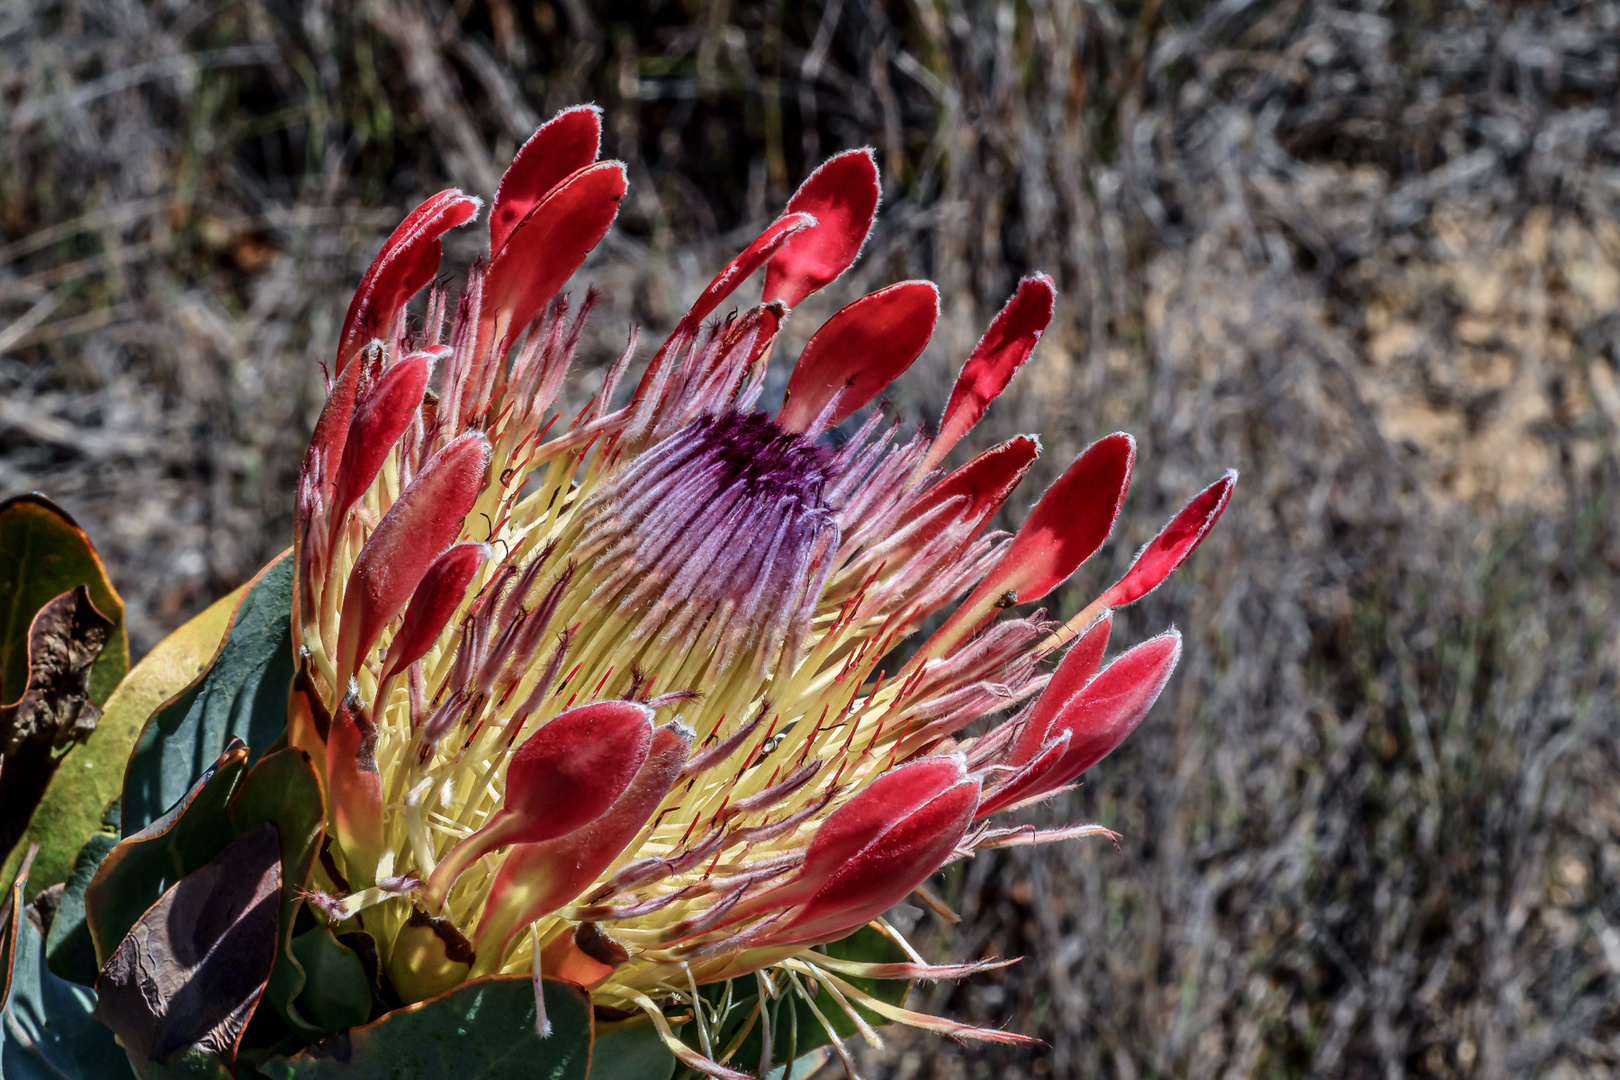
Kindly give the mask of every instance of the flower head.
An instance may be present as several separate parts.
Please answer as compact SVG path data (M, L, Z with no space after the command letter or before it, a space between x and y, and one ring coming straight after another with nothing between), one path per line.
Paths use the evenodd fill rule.
M1104 831L1092 826L1046 834L992 823L989 816L1062 789L1130 734L1164 686L1181 647L1174 630L1104 663L1112 609L1150 591L1189 554L1226 506L1233 473L1197 497L1099 600L1063 625L1006 610L1045 597L1102 546L1117 520L1135 457L1133 439L1111 434L1084 451L1010 538L987 527L1039 453L1034 438L1016 437L945 473L940 464L1029 357L1054 310L1051 279L1027 277L964 365L936 434L906 436L876 413L840 444L828 432L870 403L926 346L938 316L938 291L928 282L900 282L850 303L809 338L775 415L756 409L780 324L803 298L837 278L859 254L877 212L877 167L865 150L835 156L809 178L779 219L716 277L647 363L624 405L617 391L637 352L635 335L588 407L570 418L553 409L591 304L555 295L611 225L626 183L622 164L596 161L599 115L586 107L553 118L519 152L490 207L490 247L454 301L435 287L420 322L406 320L406 304L437 272L439 236L477 216L478 200L445 191L405 219L362 282L341 334L337 370L299 480L295 633L302 660L290 736L323 763L333 841L323 862L321 911L373 935L395 990L414 1001L486 972L543 970L589 987L599 1006L647 1010L668 1036L661 1005L717 980L763 971L786 987L812 973L838 1003L961 1034L1012 1039L876 1003L839 976L853 973L812 948L880 918L946 863L991 848ZM764 268L762 302L713 320L741 283ZM668 1037L689 1064L715 1075L737 1075L728 1065ZM899 649L933 615L956 604L942 627L908 655ZM888 977L967 972L914 963ZM975 737L968 725L1003 712L1011 716Z

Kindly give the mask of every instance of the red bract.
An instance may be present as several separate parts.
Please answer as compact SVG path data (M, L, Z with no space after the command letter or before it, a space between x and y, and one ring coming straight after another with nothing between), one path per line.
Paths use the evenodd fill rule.
M338 678L344 686L360 659L367 655L385 625L401 611L435 559L457 538L482 486L490 455L490 444L480 432L470 432L455 439L429 460L385 515L358 554L344 594L338 650Z
M572 174L594 162L599 154L601 125L600 110L593 105L568 108L540 127L518 151L502 178L494 197L489 218L490 252L492 257L498 254L517 225L555 188Z
M1168 681L1180 654L1181 637L1174 629L1126 651L1095 676L1087 686L1060 706L1048 732L1068 734L1068 748L1041 772L1032 771L1010 787L997 790L985 801L984 814L1057 789L1075 779L1121 744L1146 715Z
M790 900L801 905L783 924L783 929L758 944L779 946L834 939L874 918L909 894L948 859L971 821L979 798L979 780L968 776L959 756L926 757L884 774L830 816L810 844L799 876L781 889L777 901Z
M964 547L973 540L1009 497L1040 452L1037 440L1020 435L982 453L927 489L906 512L907 521L925 523L881 549L882 558L894 562L903 562L936 541L942 530L955 522L968 526L957 539L957 549Z
M993 320L962 369L943 414L940 429L923 467L928 468L940 461L981 418L992 400L1006 388L1016 371L1028 360L1054 313L1056 292L1052 279L1043 273L1022 279L1015 294Z
M369 388L355 410L348 431L341 460L336 473L330 512L334 536L341 527L351 506L369 489L396 442L413 420L426 390L431 356L424 351L405 356L390 368Z
M926 757L884 773L827 818L809 844L801 870L790 880L736 907L724 920L728 925L767 912L796 908L784 931L770 936L773 944L796 943L805 925L799 914L813 904L817 928L833 923L884 889L884 878L890 884L905 880L905 872L889 865L895 850L913 850L912 870L923 867L926 852L948 835L950 846L960 839L968 821L954 827L962 796L957 788L969 787L976 805L979 782L968 777L962 758L952 755ZM902 898L937 868L943 855L900 891Z
M522 823L514 826L506 842L534 843L566 835L599 817L620 797L647 758L651 748L653 710L636 702L612 701L579 707L555 718L519 746L508 769L505 802L499 815L508 815Z
M347 694L332 717L326 750L325 771L329 812L351 876L359 878L358 885L363 888L374 883L376 868L385 848L381 782L376 761L377 729L365 712L357 694Z
M1121 579L1047 638L1042 645L1043 652L1056 649L1089 624L1100 612L1132 603L1153 590L1190 556L1223 512L1236 482L1237 474L1234 470L1199 494L1141 551Z
M438 909L449 886L463 869L486 853L510 844L533 844L565 836L601 817L622 795L650 755L653 710L634 702L610 701L583 706L560 715L542 727L519 747L508 766L504 802L483 827L454 846L430 876L423 899L431 909Z
M914 516L921 516L938 505L955 498L965 498L966 504L959 517L970 520L986 517L1002 505L1039 455L1040 447L1035 439L1025 436L1017 436L982 453L952 472L928 489L912 510Z
M786 400L775 421L783 429L819 434L819 430L837 424L870 401L915 361L931 339L939 314L938 288L928 281L906 281L873 292L840 310L814 334L800 355L788 383Z
M1237 479L1237 471L1231 470L1217 482L1197 495L1139 554L1126 574L1099 599L1106 607L1118 607L1134 602L1154 589L1190 556L1224 511Z
M826 880L832 873L885 835L895 824L967 778L965 766L960 757L941 755L922 759L887 771L831 815L817 832L806 853L803 876Z
M328 398L316 423L304 464L304 470L318 472L322 496L329 502L335 489L336 477L353 417L363 364L357 363L346 366L331 387Z
M1021 719L1019 729L1008 756L1008 764L1021 767L1033 760L1052 733L1056 721L1061 712L1095 677L1104 658L1112 627L1112 615L1106 614L1099 619L1069 648L1037 702L1029 708Z
M604 236L614 220L627 185L623 163L605 162L581 168L556 186L513 226L500 250L492 257L484 283L483 318L476 351L481 353L499 341L514 337L546 306Z
M1130 435L1115 433L1097 441L1044 493L1003 556L919 655L933 658L978 629L998 609L1039 599L1071 576L1105 542L1120 514L1134 461L1136 443Z
M493 885L474 939L479 955L498 960L515 932L580 895L619 855L647 823L679 777L692 745L692 731L673 724L656 729L646 760L619 798L597 819L567 835L542 843L519 845L507 856Z
M765 264L795 236L816 225L816 218L808 213L794 213L790 212L777 219L751 244L714 278L695 302L685 318L686 324L694 326L706 318L753 273Z
M845 151L823 163L801 186L789 202L785 211L810 213L818 223L786 244L771 260L765 273L764 300L783 302L789 309L796 306L807 296L835 280L854 262L871 231L881 193L875 159L869 149Z
M340 337L337 361L339 373L368 341L386 331L409 299L432 280L440 261L440 237L451 229L467 223L476 216L481 202L453 188L439 193L419 206L394 230L364 276L350 304Z
M772 944L795 944L834 940L874 919L905 898L949 860L973 819L980 796L980 785L977 779L965 778L938 793L904 816L885 816L891 824L878 838L836 869L811 900L794 917L788 930ZM869 812L887 815L887 807L874 804Z
M483 562L491 556L490 545L482 543L464 543L453 546L432 564L414 591L399 630L391 642L379 676L379 687L386 687L391 678L427 653L465 598L467 588Z

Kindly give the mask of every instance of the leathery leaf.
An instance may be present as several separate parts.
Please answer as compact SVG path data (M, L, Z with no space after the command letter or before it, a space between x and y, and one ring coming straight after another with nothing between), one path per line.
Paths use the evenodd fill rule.
M234 614L231 629L209 669L195 682L160 708L147 721L130 758L122 793L123 830L126 837L146 827L185 793L234 736L247 745L250 760L256 760L283 736L294 660L291 644L292 562L286 552L262 570L248 586Z
M228 1068L234 1064L238 1045L264 990L276 954L281 888L281 847L274 824L265 823L249 830L229 843L212 862L181 879L140 917L103 968L97 983L96 1016L116 1033L132 1064L144 1077L151 1063L161 1064L198 1052L217 1056Z
M96 996L92 990L58 977L47 967L44 943L38 930L23 911L24 882L20 877L10 891L0 961L5 977L0 987L4 1010L0 1018L0 1077L10 1080L131 1080L133 1074L111 1031L93 1018Z
M597 1036L593 1045L590 1080L671 1080L678 1061L663 1043L656 1030L649 1022L624 1024Z
M91 670L90 697L97 705L103 705L128 669L128 645L123 623L123 605L87 535L66 512L45 496L34 493L0 501L0 700L16 701L27 679L26 637L33 616L51 599L80 585L85 585L96 608L116 626Z
M100 721L88 741L73 748L61 762L0 875L0 879L12 877L31 842L40 846L29 880L29 900L41 889L66 880L75 868L77 856L87 836L95 832L105 809L120 797L129 754L146 721L162 703L183 690L208 668L227 632L231 616L247 587L243 587L219 600L164 639L131 670L106 701Z
M104 965L137 920L173 884L210 861L231 841L233 833L225 810L244 773L248 750L240 741L235 741L169 811L139 832L120 841L101 862L85 893L85 919L94 947L98 966Z
M590 1069L593 1018L588 994L576 985L549 980L544 982L545 1004L552 1031L543 1039L537 1034L533 982L526 976L494 975L473 981L425 1001L389 1013L369 1024L337 1034L295 1055L262 1063L258 1069L269 1080L484 1080L586 1080Z
M130 665L123 605L86 533L56 503L36 493L0 501L0 705L21 705L29 680L29 640L36 616L54 600L82 585L95 611L111 624L100 651L89 667L84 721L93 720L95 708L105 706ZM43 745L23 752L27 760L12 760L12 774L0 788L0 857L6 858L0 880L11 880L32 843L40 844L28 882L29 898L42 889L67 879L77 852L109 798L91 799L91 809L65 824L56 820L65 804L50 797L64 776L92 773L98 768L115 779L121 772L129 748L103 714L95 729L61 756Z
M275 965L266 993L269 1001L295 1031L307 1039L319 1038L335 1030L304 1014L294 1001L307 986L302 958L290 949L295 921L324 833L325 811L320 782L309 755L299 748L286 748L267 755L249 771L231 801L228 812L231 826L239 835L264 822L275 823L280 836L282 857L282 891L280 909L280 930ZM369 998L353 1008L363 1013L357 1022L363 1022L369 1007ZM327 992L336 993L335 987L326 987Z
M60 898L46 938L47 959L52 971L62 977L86 986L94 985L98 970L94 946L85 917L85 893L101 862L118 842L115 811L105 819L101 830L91 834L81 849Z

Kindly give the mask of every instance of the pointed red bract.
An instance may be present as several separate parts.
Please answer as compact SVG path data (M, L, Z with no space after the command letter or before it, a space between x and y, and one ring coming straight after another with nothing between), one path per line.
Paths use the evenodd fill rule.
M339 844L348 864L347 872L358 889L375 883L375 871L385 847L382 787L376 760L377 731L354 695L347 693L332 717L326 747L325 769L328 803Z
M368 390L354 412L335 479L334 492L329 510L333 535L341 528L348 509L369 489L396 442L410 424L426 390L431 356L425 352L417 352L406 356L385 372Z
M779 934L770 935L772 945L796 944L836 938L883 913L932 875L951 855L973 817L979 798L979 781L967 776L960 758L942 756L925 758L884 774L830 816L810 844L799 880L815 885L815 891Z
M339 341L337 361L340 372L365 343L388 329L398 311L418 291L432 280L440 261L440 237L453 228L466 224L476 216L481 201L454 188L431 197L405 218L392 233L362 279L348 309Z
M1038 441L1027 436L1017 436L978 455L946 476L927 490L911 511L912 517L919 517L935 507L953 498L964 496L969 502L960 517L965 520L988 516L1001 506L1022 479L1041 451Z
M620 797L647 759L651 747L653 710L642 704L622 701L606 701L583 706L562 714L543 726L518 747L508 768L503 812L523 820L524 826L509 836L506 842L534 843L566 835L599 817Z
M1067 752L1071 737L1069 732L1060 730L1043 744L1036 747L1031 760L1021 764L1008 762L1016 770L1000 779L998 787L986 793L980 802L974 817L984 818L1026 800L1026 787L1036 781L1044 778Z
M477 930L475 945L480 955L498 961L516 931L576 898L610 865L643 828L677 780L688 757L693 738L691 731L676 725L666 725L655 730L646 760L626 789L604 814L571 833L543 843L517 845L507 854L496 877Z
M777 219L752 243L726 266L709 284L694 303L686 317L686 321L690 326L700 323L734 292L748 276L755 272L796 235L816 225L816 219L812 214L789 212Z
M814 215L818 224L795 237L771 259L766 272L763 300L780 300L790 308L797 306L804 298L835 280L855 261L872 228L881 192L875 159L870 148L843 152L826 161L804 182L786 206L786 213L802 212Z
M517 334L548 304L612 226L627 185L624 164L612 160L580 169L555 187L512 228L498 254L491 260L484 283L483 318L475 355L481 356L500 334Z
M305 460L305 470L319 467L322 496L329 502L334 492L336 476L353 416L362 364L352 364L344 368L330 389L327 400L317 421Z
M959 500L949 518L936 521L933 526L919 530L910 538L885 550L884 557L892 565L899 565L934 541L941 530L951 523L974 522L973 529L962 537L960 546L965 547L991 519L1020 482L1039 453L1038 440L1025 436L1018 436L984 452L928 488L905 515L910 522L921 519L945 503Z
M1108 539L1122 507L1135 457L1135 441L1130 435L1115 432L1091 445L1041 497L1021 528L995 571L988 576L989 590L998 593L1014 589L1018 603L1029 602L1041 598L1072 575Z
M572 174L595 162L600 148L601 110L592 104L565 109L541 126L517 152L501 180L494 197L489 219L491 257L499 253L517 224L557 186Z
M381 670L379 686L385 685L390 678L421 658L433 645L465 597L467 588L481 565L491 555L490 545L483 543L464 543L453 546L435 561L414 590L399 630L391 642Z
M776 422L787 431L806 431L820 420L829 427L843 420L874 398L918 358L931 337L939 315L939 294L932 282L907 280L866 295L837 312L814 334L804 348L788 381L787 396Z
M827 817L809 844L802 867L790 880L740 904L726 915L729 924L809 902L837 872L882 838L891 828L968 778L962 758L949 755L926 756L884 773Z
M484 826L455 845L431 874L423 897L430 910L438 908L457 876L482 855L509 844L538 843L567 835L601 817L621 796L648 759L653 733L653 710L636 702L605 701L574 708L549 721L518 747L507 768L503 806L489 817Z
M457 539L481 489L490 454L490 444L480 432L469 432L450 442L427 462L384 516L359 553L347 584L341 611L338 656L339 686L344 685L375 643L384 626L398 614L437 557Z
M1115 433L1097 441L1044 493L997 564L918 655L925 658L937 656L978 629L1000 607L1038 600L1071 576L1105 542L1120 514L1134 461L1135 441L1130 435Z
M997 807L1052 791L1069 783L1119 746L1140 723L1165 687L1179 657L1181 642L1179 633L1172 630L1130 649L1107 666L1079 693L1064 703L1050 730L1054 733L1061 731L1069 733L1068 749L1042 774L1031 773L1012 789L996 792L995 803Z
M1014 295L993 320L962 369L942 417L939 433L924 463L925 469L940 461L981 418L992 400L1006 388L1016 371L1027 361L1055 311L1056 286L1048 275L1038 274L1023 279Z
M1106 613L1075 641L1063 658L1041 695L1024 716L1021 727L1008 755L1008 764L1023 765L1033 760L1050 737L1058 717L1071 700L1082 691L1098 672L1107 647L1112 625L1112 615Z
M1230 470L1221 479L1197 495L1138 555L1131 567L1119 581L1104 593L1098 602L1107 607L1118 607L1131 603L1152 591L1189 557L1216 522L1227 505L1237 478L1236 470Z
M950 755L937 755L923 758L892 769L880 776L828 817L808 846L804 867L805 874L826 875L868 846L895 822L966 778L965 766L961 759Z

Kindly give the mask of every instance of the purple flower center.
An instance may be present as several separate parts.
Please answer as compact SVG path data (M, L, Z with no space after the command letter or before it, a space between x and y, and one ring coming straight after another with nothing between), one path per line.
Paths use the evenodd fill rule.
M605 561L628 568L598 595L637 620L634 635L716 655L719 669L748 652L760 668L781 653L790 658L803 645L839 534L824 495L832 468L832 454L812 441L778 427L767 415L730 412L697 420L638 457L586 507L588 533Z
M827 481L831 455L826 449L794 433L784 431L764 412L745 414L730 412L700 419L675 436L704 444L704 458L718 469L716 489L725 490L737 484L745 498L765 505L781 499L792 499L807 507L822 507L822 493Z

